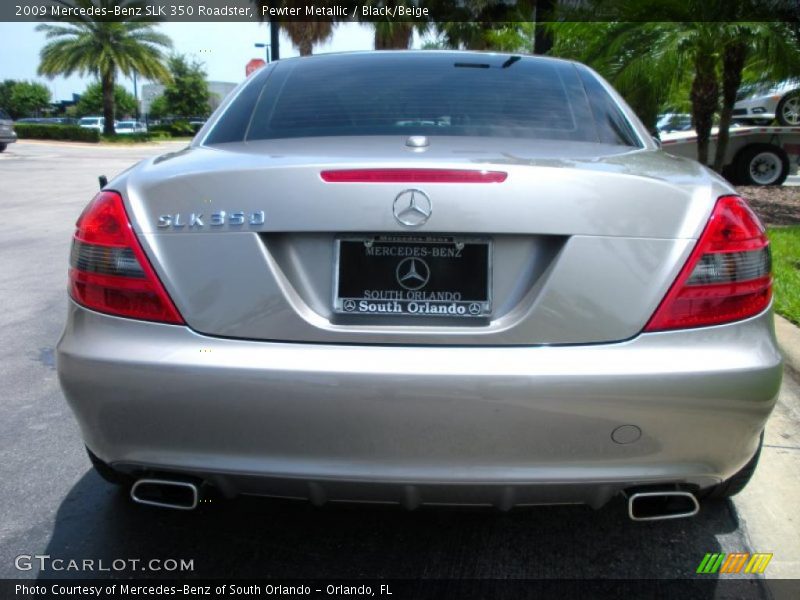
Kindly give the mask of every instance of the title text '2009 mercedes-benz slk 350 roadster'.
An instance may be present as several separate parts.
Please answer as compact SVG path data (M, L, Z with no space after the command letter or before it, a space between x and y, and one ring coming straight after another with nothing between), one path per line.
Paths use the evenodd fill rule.
M553 503L585 503L597 508L621 493L634 520L695 515L701 498L733 495L745 485L757 462L762 434L780 385L782 363L772 328L770 248L761 222L727 182L696 162L664 154L616 91L584 65L556 59L499 54L413 51L318 56L277 61L250 76L222 105L186 149L142 162L110 181L78 218L70 260L68 321L57 351L59 378L97 470L111 481L129 484L138 502L192 509L204 491L334 501L511 507Z

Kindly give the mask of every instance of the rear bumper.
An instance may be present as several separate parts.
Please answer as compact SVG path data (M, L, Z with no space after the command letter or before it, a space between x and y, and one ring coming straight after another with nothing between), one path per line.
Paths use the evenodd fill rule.
M774 113L754 113L747 111L749 112L745 114L735 115L733 117L734 120L767 120L771 121L776 118Z
M737 102L734 106L733 119L767 119L771 120L775 118L776 108L779 101L772 97L759 97L755 99L744 100Z
M12 132L11 134L0 133L0 143L5 144L15 143L17 140L16 134Z
M209 479L227 493L248 493L327 500L387 501L407 504L493 504L504 507L521 504L579 502L600 505L623 488L650 483L683 483L705 488L730 476L751 458L780 386L782 363L774 336L771 311L736 324L689 331L643 335L623 343L556 347L415 347L326 345L243 341L206 337L183 327L146 323L101 315L70 303L68 323L57 348L58 371L63 391L78 420L88 448L116 468L188 473ZM641 438L631 442L631 427L616 433L624 445L611 439L616 428L633 425L641 430Z

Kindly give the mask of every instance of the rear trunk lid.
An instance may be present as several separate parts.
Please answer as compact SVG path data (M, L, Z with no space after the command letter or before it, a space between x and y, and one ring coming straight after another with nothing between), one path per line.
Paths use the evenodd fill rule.
M407 147L405 138L378 136L259 141L194 147L145 162L113 184L125 198L133 223L150 259L188 325L203 334L252 339L327 343L480 344L493 345L591 343L625 340L640 332L671 284L704 225L716 197L727 190L698 164L652 151L584 142L434 137L423 149ZM485 248L486 256L458 271L439 263L426 286L447 291L440 274L451 269L459 289L484 287L486 298L476 315L345 311L340 278L376 277L373 263L343 264L342 240L353 242L348 251L359 252L358 247L412 248L382 261L383 284L403 276L399 263L416 247ZM433 183L429 182L333 183L322 180L322 171L375 168L492 171L508 175L502 183ZM424 222L405 226L396 216L397 197L416 189L431 203ZM424 266L407 260L402 268Z

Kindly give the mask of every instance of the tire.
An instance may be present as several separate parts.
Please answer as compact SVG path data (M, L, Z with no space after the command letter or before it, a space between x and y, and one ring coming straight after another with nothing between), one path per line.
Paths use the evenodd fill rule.
M107 482L118 486L127 487L133 484L134 478L126 474L116 470L93 454L87 447L86 449L87 453L96 472Z
M788 177L790 165L788 155L779 147L774 145L761 143L748 145L738 153L734 162L735 178L743 185L761 186L774 185L781 185Z
M6 150L7 146L7 144L5 143L0 143L0 153L1 153Z
M764 434L762 431L757 451L747 464L731 478L706 490L702 491L699 495L700 499L709 500L722 499L731 497L737 494L743 490L749 482L755 471L759 461L761 451L763 444Z
M793 127L800 126L800 89L786 94L779 102L776 109L776 117L780 125Z

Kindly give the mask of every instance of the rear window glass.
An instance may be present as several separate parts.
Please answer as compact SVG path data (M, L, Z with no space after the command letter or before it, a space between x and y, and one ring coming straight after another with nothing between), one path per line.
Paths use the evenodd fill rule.
M573 65L567 62L505 55L436 53L378 53L319 57L277 63L269 78L250 83L261 87L257 101L234 101L205 143L322 136L429 135L501 137L598 142L638 145L631 129L619 126L624 117L619 111L612 115L597 110L588 97L584 83ZM242 109L251 115L245 128L238 114L239 127L232 130L230 123ZM601 94L604 107L613 105L607 93L598 85L591 93Z

